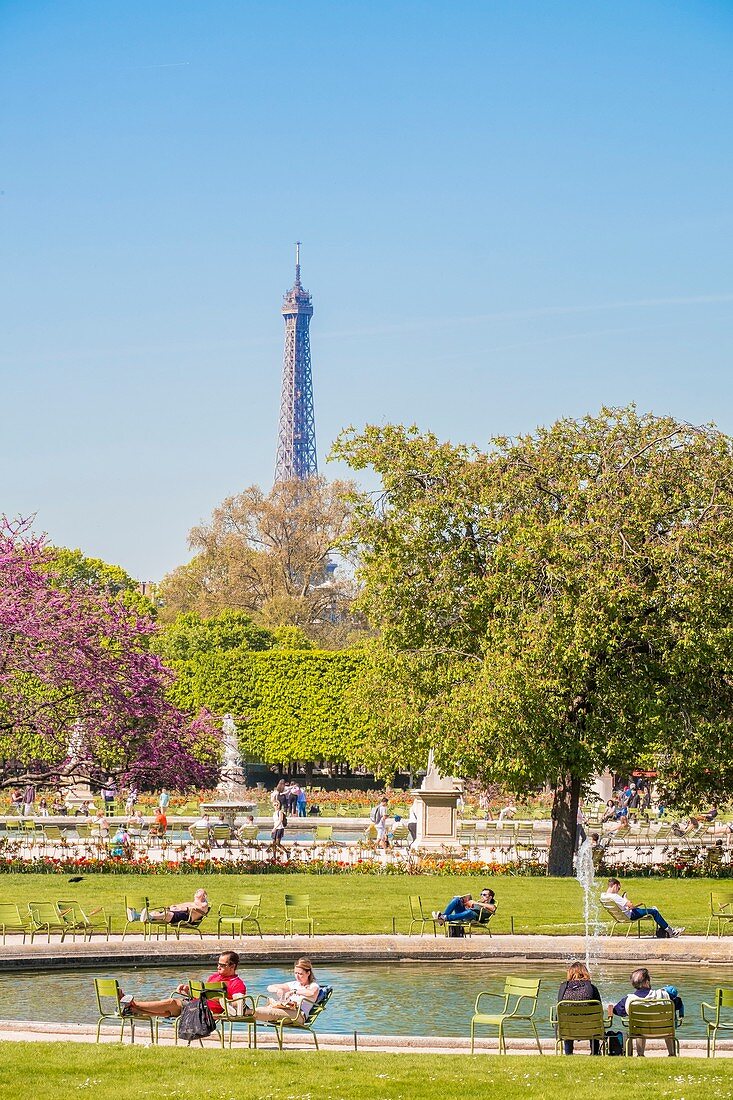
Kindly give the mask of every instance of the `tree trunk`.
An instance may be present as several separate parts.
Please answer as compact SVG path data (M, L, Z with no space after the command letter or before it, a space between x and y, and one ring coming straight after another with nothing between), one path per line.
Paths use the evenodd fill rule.
M577 827L577 814L580 792L580 777L566 774L560 778L555 790L552 814L552 829L548 863L548 875L566 877L573 875L573 857L576 843Z

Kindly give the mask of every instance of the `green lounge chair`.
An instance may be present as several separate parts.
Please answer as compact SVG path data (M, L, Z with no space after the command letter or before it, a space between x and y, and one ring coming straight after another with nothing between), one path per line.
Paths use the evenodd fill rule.
M707 1057L715 1056L717 1037L719 1031L733 1031L733 1014L729 1013L723 1014L723 1009L733 1009L733 989L718 987L715 991L715 1004L711 1005L705 1002L700 1005L702 1019L706 1026L707 1052Z
M218 913L217 936L227 935L243 937L244 933L244 925L251 922L256 928L261 939L262 935L259 921L261 902L261 895L257 895L245 895L235 904L223 903L219 906Z
M297 1018L295 1020L285 1019L270 1023L262 1021L257 1021L255 1027L255 1039L254 1043L256 1047L256 1026L274 1027L279 1050L283 1052L283 1029L307 1032L312 1035L315 1045L315 1049L319 1050L318 1041L314 1026L316 1022L327 1006L333 993L333 988L329 986L323 986L320 991L318 999L307 1019ZM260 995L257 999L256 1005L267 1002L267 998Z
M99 1015L96 1030L96 1042L100 1043L100 1031L103 1023L113 1023L120 1026L120 1042L123 1042L125 1025L130 1024L131 1042L135 1042L135 1023L143 1023L149 1028L151 1044L155 1041L154 1022L150 1017L131 1015L123 1015L121 1002L122 992L116 979L106 978L95 978L94 983Z
M314 920L310 913L310 896L306 894L285 894L285 925L284 936L295 935L296 925L305 925L307 936L314 936Z
M728 891L724 892L712 892L710 896L710 914L706 934L709 938L711 926L714 920L717 922L717 933L718 937L722 936L726 926L733 921L733 891Z
M474 1054L475 1030L477 1026L498 1027L499 1053L506 1054L505 1025L509 1022L528 1022L533 1032L540 1055L542 1051L534 1019L541 980L507 977L505 981L503 993L480 992L477 997L470 1030L471 1046L471 1053ZM495 1013L487 1013L481 1010L481 1003L483 998L503 999L503 1006Z
M679 1055L679 1042L676 1035L677 1019L675 1008L672 1000L653 1001L649 1000L631 1001L628 1007L628 1031L626 1041L626 1056L632 1056L634 1040L661 1039L673 1041L675 1054Z
M606 1019L602 1004L597 1001L574 1001L566 1000L552 1006L551 1021L556 1027L556 1054L562 1053L564 1041L598 1041L602 1054L607 1054Z

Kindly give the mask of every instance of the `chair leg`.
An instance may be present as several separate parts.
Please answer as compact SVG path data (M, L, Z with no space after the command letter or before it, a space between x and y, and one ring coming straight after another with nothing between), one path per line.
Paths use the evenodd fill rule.
M470 1052L473 1056L474 1052L474 1045L475 1033L474 1024L472 1020L471 1025L471 1033L470 1031L471 1039L471 1048Z
M538 1048L539 1054L543 1054L539 1038L536 1027L533 1020L530 1020L530 1023L533 1030Z

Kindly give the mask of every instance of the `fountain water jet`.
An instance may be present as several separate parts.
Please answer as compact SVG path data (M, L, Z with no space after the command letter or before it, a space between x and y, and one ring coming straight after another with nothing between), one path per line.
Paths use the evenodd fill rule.
M590 972L594 953L592 949L593 943L600 930L598 903L595 890L595 879L592 844L590 838L586 838L579 847L576 859L576 877L584 892L584 903L583 907L585 944L585 963Z

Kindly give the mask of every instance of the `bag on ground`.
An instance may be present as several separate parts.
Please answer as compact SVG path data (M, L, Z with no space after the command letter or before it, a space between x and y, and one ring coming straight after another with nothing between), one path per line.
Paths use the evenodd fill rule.
M216 1021L203 991L198 999L193 998L185 1003L178 1021L178 1036L185 1041L189 1041L205 1038L216 1030Z
M621 1056L624 1052L624 1041L623 1034L619 1031L610 1030L606 1033L608 1048L608 1052L609 1056Z

